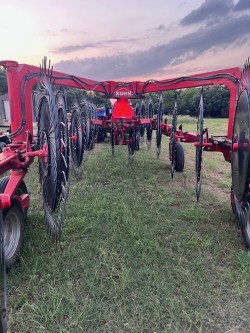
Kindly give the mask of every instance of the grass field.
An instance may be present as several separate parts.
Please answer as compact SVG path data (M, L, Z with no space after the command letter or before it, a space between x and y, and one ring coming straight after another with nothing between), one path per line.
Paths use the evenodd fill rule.
M154 142L149 152L145 144L132 158L128 159L126 147L117 147L113 159L109 143L97 144L85 164L82 181L76 181L72 175L67 219L65 223L62 243L57 246L52 243L46 232L39 188L36 162L26 179L31 198L23 254L19 262L8 274L9 332L59 333L166 333L201 332L246 333L250 331L250 254L245 250L238 227L230 207L230 189L231 183L230 166L219 153L204 153L203 184L200 202L196 203L195 188L195 152L192 144L185 144L185 168L183 173L176 173L173 181L170 175L170 163L168 159L168 139L164 137L160 158L156 159ZM211 129L209 134L226 133L227 120L210 120L204 123ZM195 130L196 124L194 120L183 118L184 129Z

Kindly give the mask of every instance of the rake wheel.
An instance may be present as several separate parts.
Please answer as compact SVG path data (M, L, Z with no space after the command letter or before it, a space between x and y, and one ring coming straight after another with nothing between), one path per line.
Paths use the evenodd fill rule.
M97 109L95 105L91 103L88 103L87 105L89 121L90 123L89 141L88 144L87 149L90 150L94 149L96 140L97 138L98 130L98 126L91 123L91 120L96 119L97 119Z
M136 104L135 111L135 115L136 117L140 117L140 109L138 104Z
M81 116L82 124L83 140L84 150L86 151L89 144L90 138L90 133L91 121L90 116L88 112L87 102L86 101L82 101L81 104Z
M201 91L199 110L199 115L197 123L197 141L198 145L196 147L196 160L195 164L196 176L196 194L197 202L199 201L201 190L202 169L202 162L203 146L202 148L204 133L203 127L204 121L203 114L204 116L203 96L203 87Z
M146 125L146 130L147 142L148 150L151 147L152 137L153 130L152 125L151 123ZM147 115L149 119L152 119L154 114L154 111L152 99L150 97L148 104L148 109L147 114L149 115Z
M146 102L142 101L140 111L140 119L145 119L146 115L146 110L145 103ZM144 141L145 129L145 125L143 124L141 125L140 126L140 135L141 139L140 139L142 143Z
M250 198L249 194L250 174L250 155L249 151L250 145L250 89L249 74L250 72L249 63L246 63L243 72L243 81L245 85L244 89L240 93L237 103L234 121L232 143L232 155L231 164L232 182L231 201L233 210L239 221L243 238L247 249L250 249Z
M239 202L247 200L248 186L250 179L250 175L249 168L250 164L249 158L250 160L249 148L250 132L249 125L250 121L249 116L249 100L248 96L247 91L243 90L240 95L237 104L234 122L233 137L232 142L233 146L238 145L237 149L232 148L232 161L231 165L232 175L232 186L236 197Z
M55 211L58 205L59 199L59 194L58 196L60 178L58 166L60 162L60 157L59 153L60 141L58 115L57 113L54 95L50 96L44 95L41 100L39 105L38 124L38 145L39 149L43 149L45 145L47 148L47 158L42 158L39 160L40 178L43 185L44 190L46 190L46 201L51 211Z
M156 152L157 158L159 158L161 149L162 130L161 125L162 119L163 107L162 94L159 99L159 105L157 114L156 131Z
M43 205L48 226L51 235L55 235L60 237L61 231L61 226L53 219L53 213L56 212L60 201L61 181L61 177L59 165L61 163L59 151L60 151L60 140L58 116L56 110L55 101L50 100L55 97L53 96L45 96L41 99L39 107L38 124L38 148L42 149L47 146L47 158L39 158L39 167L40 179L42 186L42 191ZM51 117L53 113L54 117Z
M172 125L171 132L170 145L171 163L171 176L173 180L174 173L176 166L176 139L175 134L176 136L177 118L177 106L176 95L175 97L175 104L172 117Z
M63 224L66 214L66 207L68 192L68 150L66 112L65 101L60 93L55 96L53 91L53 87L49 80L49 70L47 75L46 73L46 62L42 73L41 89L42 87L44 96L39 101L38 121L38 141L37 145L40 150L45 150L47 155L39 158L39 169L42 192L43 206L46 220L50 234L56 241L60 240Z
M70 132L70 138L71 136L70 144L71 156L73 167L78 168L81 166L83 160L84 148L83 140L82 119L79 105L76 101L73 105L73 110L71 119Z

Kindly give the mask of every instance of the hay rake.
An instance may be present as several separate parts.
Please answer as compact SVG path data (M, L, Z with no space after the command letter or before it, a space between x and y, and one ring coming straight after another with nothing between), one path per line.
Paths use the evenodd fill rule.
M184 171L184 151L181 143L193 143L196 150L196 191L197 201L200 197L202 174L202 151L220 152L232 166L232 179L231 202L233 211L239 221L246 247L250 249L250 158L249 154L250 122L250 66L248 60L243 69L237 67L172 79L158 81L154 80L125 82L105 81L100 82L54 71L45 58L40 68L11 61L0 61L0 65L7 70L12 132L10 136L11 141L0 154L0 175L8 171L10 176L0 178L0 250L1 270L0 274L1 308L1 319L0 332L7 332L7 319L6 268L13 266L18 258L22 246L24 226L29 206L29 195L23 178L36 157L39 162L39 175L44 212L49 232L55 241L60 241L67 208L70 164L77 175L89 151L94 148L99 127L110 133L112 152L114 156L116 145L127 145L129 157L139 149L145 135L148 148L151 144L153 131L156 131L156 154L158 158L161 150L162 135L169 136L169 155L172 179L175 171L180 172ZM163 100L160 92L209 85L224 85L230 90L230 102L227 134L222 137L209 136L208 130L203 125L204 101L202 88L200 97L199 116L196 133L184 131L181 124L177 129L177 96L175 100L171 124L163 120ZM88 100L74 101L70 108L66 104L64 87L68 87L101 93L104 100L116 99L111 116L107 115L98 120L96 106ZM32 98L34 89L37 90L38 109L37 120L38 130L36 138L33 131L34 120ZM144 96L155 92L159 93L158 105L154 105L151 96L146 101ZM130 100L140 100L134 109L130 104ZM71 110L70 125L67 121L67 110Z

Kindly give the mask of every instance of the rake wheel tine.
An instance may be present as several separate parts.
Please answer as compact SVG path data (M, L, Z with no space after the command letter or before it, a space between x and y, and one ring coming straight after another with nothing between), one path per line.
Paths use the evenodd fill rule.
M67 168L67 163L65 158L64 155L62 155L63 161L66 168Z

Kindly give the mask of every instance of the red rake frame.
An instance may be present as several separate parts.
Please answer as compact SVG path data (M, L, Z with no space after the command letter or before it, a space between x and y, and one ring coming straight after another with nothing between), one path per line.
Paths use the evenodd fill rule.
M228 140L232 140L233 127L236 105L240 89L244 83L241 79L242 75L242 69L237 67L210 72L202 73L186 77L158 81L154 80L150 80L145 82L137 81L126 82L106 81L99 82L97 81L66 74L55 71L51 71L50 76L55 85L75 88L98 92L102 93L104 98L114 98L118 99L116 107L116 116L108 120L104 118L103 120L92 120L92 123L98 125L109 128L111 123L121 124L119 132L115 139L115 143L119 144L118 135L122 134L131 126L139 126L143 124L155 123L153 119L144 119L134 118L126 100L136 98L142 98L144 94L148 93L211 85L224 85L230 90L230 100L228 124L228 130L226 136ZM39 80L40 68L25 64L19 64L15 61L6 60L8 61L0 61L0 66L2 66L7 70L8 90L10 105L12 141L0 156L0 175L9 170L10 170L10 180L3 194L0 194L0 210L9 207L11 203L10 199L15 190L22 180L27 172L28 167L33 161L35 156L46 159L47 155L46 147L40 150L36 150L32 144L34 142L33 131L32 92ZM207 132L203 145L206 150L222 152L227 161L231 161L231 149L227 148L210 138ZM184 132L183 130L176 130L176 139L182 142L191 142L196 143L197 139L197 133ZM160 124L164 135L171 136L171 125L165 123ZM22 206L27 205L27 198L23 201ZM127 140L123 139L121 144L128 144ZM124 113L124 105L126 105L126 110ZM125 113L129 114L128 118Z

